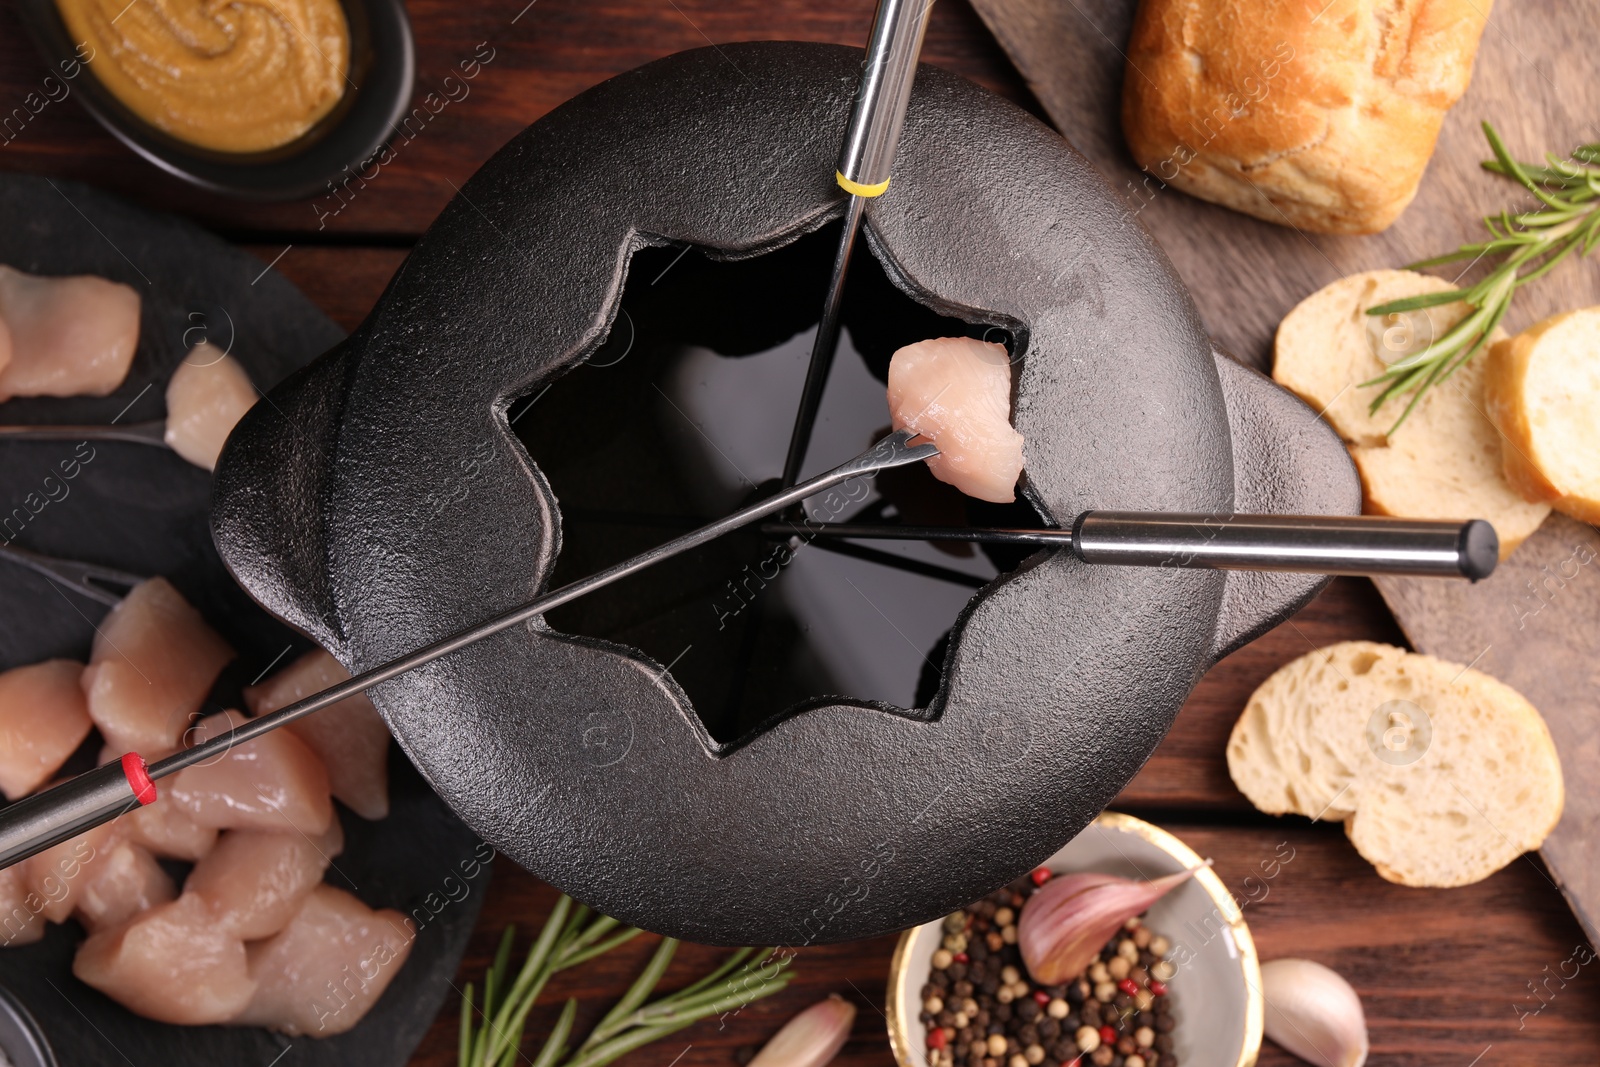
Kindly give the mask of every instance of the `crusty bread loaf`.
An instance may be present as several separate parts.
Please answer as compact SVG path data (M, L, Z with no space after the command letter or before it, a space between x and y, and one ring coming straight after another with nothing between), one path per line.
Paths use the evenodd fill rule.
M1337 0L1284 4L1271 0L1142 0L1128 45L1123 94L1123 126L1132 154L1151 175L1184 191L1269 221L1324 233L1373 233L1387 227L1412 199L1434 148L1444 114L1464 94L1492 0Z
M1508 481L1528 500L1549 501L1554 507L1587 522L1600 523L1600 306L1554 316L1491 348L1486 369L1485 402L1487 413L1504 437L1503 468Z
M1455 325L1470 309L1461 302L1384 317L1367 316L1366 309L1395 299L1453 288L1440 278L1408 271L1378 270L1340 279L1307 298L1282 320L1275 341L1273 377L1319 411L1346 441L1363 480L1365 513L1434 519L1486 519L1497 529L1502 560L1539 526L1550 510L1547 504L1530 502L1515 490L1502 471L1502 438L1484 411L1485 358L1482 352L1426 393L1399 431L1388 433L1408 400L1399 397L1372 414L1368 409L1377 389L1359 385L1383 373L1389 363L1421 349Z
M1477 670L1374 642L1344 642L1305 655L1280 668L1253 693L1226 747L1229 769L1236 786L1263 812L1343 820L1352 845L1388 880L1411 886L1457 886L1481 880L1541 843L1559 820L1563 805L1562 772L1554 744L1538 711L1513 689Z

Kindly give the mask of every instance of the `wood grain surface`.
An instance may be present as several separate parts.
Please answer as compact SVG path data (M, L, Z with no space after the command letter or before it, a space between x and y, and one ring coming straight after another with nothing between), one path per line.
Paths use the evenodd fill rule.
M1561 756L1567 798L1561 820L1541 850L1555 880L1561 886L1592 940L1600 944L1600 573L1600 531L1556 513L1485 582L1432 585L1417 579L1381 578L1377 583L1416 649L1473 666L1513 686L1541 710Z
M1340 828L1295 820L1221 827L1201 821L1169 820L1164 824L1201 854L1215 859L1217 872L1239 901L1263 959L1294 955L1313 958L1339 970L1360 990L1372 1040L1371 1064L1450 1066L1592 1062L1600 1041L1600 994L1590 965L1568 964L1561 982L1562 964L1586 943L1536 857L1521 860L1476 886L1453 890L1413 890L1385 883L1347 846ZM740 1050L759 1045L792 1013L836 991L859 1008L852 1036L835 1063L843 1067L887 1067L892 1064L881 1014L893 935L867 941L799 950L794 981L784 992L725 1021L703 1023L636 1053L625 1062L660 1067L736 1067ZM579 1029L601 1016L646 958L655 938L643 938L547 990L529 1026L531 1033L545 1033L566 997L580 998ZM484 920L464 963L464 978L477 978L487 965L500 930L489 919L513 917L524 925L548 912L552 891L502 863L490 888ZM419 1050L413 1067L454 1065L455 1014L447 1008ZM662 988L679 985L720 957L715 949L685 945ZM1268 1043L1259 1061L1265 1067L1300 1063ZM1268 879L1262 865L1277 855L1293 857Z
M861 45L870 27L874 6L861 0L815 3L798 0L472 0L409 0L408 5L417 44L417 103L434 91L486 42L493 53L475 77L449 92L460 99L419 120L421 132L393 144L395 159L362 187L356 183L311 200L279 204L246 204L201 192L135 158L71 99L47 105L9 141L0 138L0 167L86 180L151 206L185 213L226 234L284 236L283 243L374 240L402 244L422 232L464 181L512 136L563 101L613 75L677 51L739 41L789 39ZM1019 76L965 2L935 5L923 58L959 72L1017 101L1029 99ZM9 4L0 9L0 116L21 102L50 73L31 49Z
M1600 985L1591 966L1562 969L1584 937L1538 857L1523 858L1479 885L1448 891L1410 890L1384 883L1350 848L1340 827L1262 817L1231 787L1222 745L1250 690L1275 668L1313 647L1353 637L1403 640L1372 583L1341 578L1299 616L1226 659L1202 680L1164 743L1116 807L1157 820L1209 857L1242 904L1264 958L1304 955L1335 966L1357 985L1373 1032L1373 1063L1451 1067L1600 1060ZM350 199L245 205L200 194L129 155L69 98L44 109L0 149L0 168L87 179L146 205L187 214L240 241L295 282L347 330L359 324L414 240L462 182L512 134L573 94L615 73L684 48L771 37L861 44L872 15L870 0L537 0L412 0L420 93L432 88L483 40L496 50L465 98L443 110L379 177ZM1530 156L1592 137L1596 108L1576 91L1588 69L1573 22L1593 7L1563 7L1550 0L1502 0L1493 17L1472 93L1450 118L1423 195L1392 234L1375 240L1308 237L1253 221L1165 189L1141 213L1194 287L1210 329L1236 353L1259 364L1279 315L1309 290L1349 270L1399 263L1475 237L1473 213L1504 201L1506 189L1472 170L1482 152L1472 109L1489 107L1514 146ZM1037 101L966 0L937 3L923 58L976 80L1056 123L1123 188L1132 173L1114 124L1130 2L980 0L979 7L1027 71ZM854 1034L837 1062L850 1067L891 1064L881 1012L892 937L802 951L794 986L726 1021L704 1023L624 1060L642 1067L732 1067L793 1013L829 993L840 992L860 1007ZM555 898L551 890L502 860L457 984L479 979L504 925L518 923L523 946ZM530 1024L529 1052L568 995L581 1000L580 1029L620 995L651 948L644 938L551 986ZM8 7L0 7L0 111L8 111L45 77ZM457 1011L446 1007L413 1061L419 1067L454 1064ZM1593 299L1591 267L1550 278L1548 308ZM717 950L685 945L663 988L681 983L719 957ZM1290 846L1295 857L1270 881L1260 865ZM1296 1062L1268 1044L1260 1062L1274 1066ZM1517 313L1524 322L1548 306L1528 299ZM1459 176L1445 191L1432 188L1446 170Z
M1398 222L1380 235L1333 238L1249 218L1167 187L1135 165L1121 136L1119 103L1123 78L1144 77L1123 54L1137 0L972 0L1061 132L1095 162L1125 194L1183 275L1213 335L1239 359L1269 370L1273 335L1281 316L1312 291L1350 272L1400 266L1482 238L1479 214L1529 206L1532 197L1477 165L1487 154L1479 123L1492 121L1518 158L1534 160L1596 139L1600 124L1600 94L1589 84L1589 63L1569 61L1600 43L1600 25L1592 8L1551 2L1501 3L1492 9L1469 91L1447 118L1417 197ZM1379 580L1378 585L1415 647L1460 662L1471 662L1522 690L1543 710L1562 755L1569 793L1563 822L1545 845L1552 888L1560 883L1593 938L1600 913L1600 783L1595 779L1600 698L1600 597L1587 573L1600 540L1593 529L1557 516L1491 580L1475 586L1410 579ZM1129 790L1142 798L1160 781L1178 803L1198 808L1206 802L1187 793L1190 783L1213 796L1227 789L1212 761L1226 735L1221 722L1205 737L1194 714L1229 674L1249 670L1239 658L1269 654L1282 628L1216 668L1194 696L1180 725ZM1591 262L1571 264L1520 295L1504 325L1513 332L1556 312L1600 301L1600 273ZM1319 645L1351 635L1320 634L1308 643ZM1328 597L1301 615L1308 624ZM1438 272L1453 280L1462 276L1457 267Z
M1437 147L1415 200L1388 231L1371 236L1325 236L1264 222L1188 196L1138 169L1127 150L1120 125L1121 86L1125 75L1124 51L1137 0L972 0L1019 68L1058 130L1097 165L1136 208L1138 216L1163 246L1189 287L1213 336L1237 358L1266 370L1276 324L1300 299L1341 276L1364 270L1405 265L1485 238L1480 215L1532 205L1534 199L1511 182L1480 170L1479 161L1491 156L1478 123L1491 120L1517 158L1541 162L1546 151L1562 153L1600 138L1600 89L1593 83L1591 57L1600 43L1600 23L1593 4L1545 0L1504 0L1492 7L1468 92L1446 117ZM1600 302L1600 272L1592 262L1570 265L1520 293L1504 324L1511 333L1561 310Z

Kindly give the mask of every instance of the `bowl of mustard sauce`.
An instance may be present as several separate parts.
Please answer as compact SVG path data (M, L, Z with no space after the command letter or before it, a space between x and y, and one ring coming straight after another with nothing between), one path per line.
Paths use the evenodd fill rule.
M319 193L376 154L408 109L415 76L413 37L402 0L18 0L27 30L49 65L76 79L77 94L93 115L120 140L161 169L213 192L253 199L291 199Z

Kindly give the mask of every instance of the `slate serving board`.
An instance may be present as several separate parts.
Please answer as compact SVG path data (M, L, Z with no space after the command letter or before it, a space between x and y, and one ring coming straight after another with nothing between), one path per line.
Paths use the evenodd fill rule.
M1267 372L1276 324L1303 297L1343 275L1383 267L1398 267L1483 238L1480 215L1531 203L1509 181L1483 172L1478 163L1489 155L1478 123L1491 120L1517 158L1531 160L1600 139L1600 91L1587 58L1600 46L1600 25L1592 6L1548 0L1503 0L1492 8L1467 94L1449 114L1416 199L1394 225L1377 236L1335 237L1304 233L1242 215L1165 187L1136 168L1121 135L1120 104L1126 43L1138 0L972 0L1059 130L1107 174L1167 252L1214 336L1237 357ZM1416 649L1478 667L1518 688L1542 711L1560 750L1567 789L1566 813L1541 854L1592 940L1600 943L1600 656L1600 562L1574 562L1600 550L1600 537L1593 528L1555 515L1488 581L1478 584L1383 578L1376 584ZM1520 293L1504 324L1512 333L1558 311L1600 303L1600 264L1592 259L1564 265Z
M376 906L395 907L416 917L420 928L407 963L364 1022L339 1038L291 1040L259 1029L171 1027L137 1017L71 977L71 957L83 934L75 923L53 927L38 944L0 950L0 979L36 1016L63 1064L107 1063L337 1065L396 1067L405 1062L446 998L487 887L489 850L447 810L396 748L391 753L391 815L375 824L341 811L348 843L328 879ZM166 380L191 345L204 338L233 352L261 388L269 387L343 338L340 330L287 281L253 257L179 219L144 212L82 184L0 174L0 262L40 274L94 273L134 286L143 301L140 346L126 382L109 398L19 399L0 406L0 423L96 423L161 419ZM0 441L0 536L30 550L170 579L240 653L212 695L227 703L282 653L284 663L310 644L256 607L220 566L209 533L210 475L163 449L131 444ZM0 670L56 656L84 659L104 608L0 557ZM68 767L92 766L94 741ZM59 464L77 459L70 479Z

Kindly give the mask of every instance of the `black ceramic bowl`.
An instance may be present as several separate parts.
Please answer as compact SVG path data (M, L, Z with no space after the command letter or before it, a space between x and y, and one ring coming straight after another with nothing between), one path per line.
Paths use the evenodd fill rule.
M414 42L403 0L341 0L350 29L351 51L348 79L354 85L328 115L295 141L267 151L252 153L225 153L188 144L152 126L130 110L94 76L92 64L74 80L74 95L113 135L157 167L209 191L247 199L288 200L323 191L327 182L369 159L387 139L409 103L415 76ZM15 6L32 41L53 73L71 69L78 53L53 0L22 0Z

